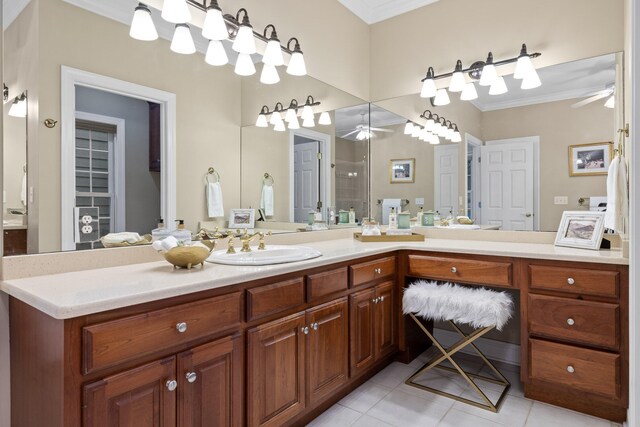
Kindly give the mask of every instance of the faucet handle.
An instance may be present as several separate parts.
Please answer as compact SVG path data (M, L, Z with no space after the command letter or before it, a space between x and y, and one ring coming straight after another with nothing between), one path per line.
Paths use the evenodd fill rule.
M273 232L269 231L266 233L260 232L259 235L260 236L259 241L258 250L264 250L266 249L265 242L265 237L268 236L272 235L272 233Z
M228 239L228 248L226 253L229 254L235 254L236 252L234 246L234 242L235 236L231 235Z

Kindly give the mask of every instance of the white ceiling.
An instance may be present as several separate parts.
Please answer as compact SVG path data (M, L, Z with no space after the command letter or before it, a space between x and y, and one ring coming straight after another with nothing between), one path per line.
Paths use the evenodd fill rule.
M31 0L2 0L2 22L3 28L7 28L15 19Z
M439 0L339 0L339 2L349 9L353 13L365 22L370 25L410 11L436 2Z
M339 109L335 111L335 120L336 136L341 137L356 129L356 126L363 124L371 127L378 128L405 123L407 120L399 116L373 104L362 104L356 106ZM344 138L351 140L356 140L356 133ZM371 115L370 122L368 117L369 109Z

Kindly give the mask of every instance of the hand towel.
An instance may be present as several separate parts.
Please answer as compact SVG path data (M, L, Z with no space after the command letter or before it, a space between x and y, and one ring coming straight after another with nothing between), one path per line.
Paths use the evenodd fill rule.
M27 205L27 177L26 173L23 173L21 189L21 194L20 196L22 204L26 207Z
M173 248L177 246L178 246L178 240L173 236L169 236L164 239L160 241L162 245L162 249L165 251L168 251Z
M264 184L262 190L260 206L264 211L266 216L274 216L274 195L273 186Z
M607 179L607 209L605 213L605 218L604 223L605 227L620 233L624 233L624 220L627 216L628 206L628 189L626 163L624 157L618 155L612 161L609 167Z
M108 244L128 243L132 244L142 240L141 236L137 233L133 232L122 232L118 233L110 233L106 235L102 238L103 243Z
M206 190L207 199L208 217L224 217L224 212L222 191L221 186L219 181L214 183L208 183Z

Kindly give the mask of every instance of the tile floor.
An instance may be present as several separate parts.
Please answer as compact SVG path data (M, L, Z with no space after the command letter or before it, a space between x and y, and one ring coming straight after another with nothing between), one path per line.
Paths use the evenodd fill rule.
M333 427L353 426L364 427L392 426L403 427L557 427L619 427L619 424L525 398L519 378L519 366L495 363L512 384L498 414L406 385L404 381L422 366L432 353L428 351L407 365L394 362L315 419L309 426L318 427L322 426ZM426 379L431 387L479 401L473 390L459 375L451 377L446 371L436 370L426 373L419 381ZM461 354L455 359L468 371L488 375L488 368L483 367L479 358ZM478 381L478 385L493 402L500 395L501 387L488 382Z

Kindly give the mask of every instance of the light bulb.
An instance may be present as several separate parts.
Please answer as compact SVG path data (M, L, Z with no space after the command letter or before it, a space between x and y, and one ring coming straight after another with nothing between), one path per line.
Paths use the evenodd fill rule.
M308 119L313 119L314 117L314 115L312 107L309 105L304 105L301 116L303 120Z
M26 97L24 94L19 97L15 98L8 112L9 116L23 118L27 116L27 106Z
M331 118L329 113L325 111L321 113L319 118L318 123L321 125L331 125Z
M206 53L205 58L205 62L211 65L216 66L220 66L225 65L229 62L227 54L221 41L215 40L210 40Z
M442 106L447 105L451 102L448 95L446 89L439 89L436 94L435 97L434 102L433 102L435 106Z
M409 136L412 132L414 126L412 122L411 121L407 121L404 128L404 134L406 135L408 134Z
M422 128L420 126L416 125L414 125L411 132L411 137L419 137L420 133Z
M541 82L539 77L534 68L532 72L527 75L522 79L521 88L522 89L526 90L527 89L532 89L541 86Z
M256 70L253 62L250 55L240 53L238 55L234 71L237 74L241 76L249 76L255 74Z
M261 113L262 114L259 114L256 122L256 126L261 128L268 127L268 121L266 117L266 115Z
M303 115L303 121L302 126L305 127L311 128L315 126L315 124L313 116L306 118L305 119Z
M613 95L611 95L607 100L604 105L607 108L611 108L611 109L615 107L615 96Z
M261 62L274 66L281 66L284 64L284 60L280 43L278 39L271 38L267 43L263 57Z
M290 106L287 110L284 119L286 123L290 122L294 120L294 118L297 118L297 113L295 107L293 108Z
M177 24L190 22L191 18L191 14L188 6L186 0L164 0L163 4L162 9L161 17L166 21Z
M278 122L274 125L274 131L276 131L281 132L286 130L285 126L283 121L282 120Z
M260 78L260 82L264 84L277 84L280 80L276 67L268 64L264 64L262 70Z
M490 86L494 83L498 76L495 67L493 63L493 56L491 52L489 52L486 62L482 69L481 76L479 83L482 86Z
M456 64L455 69L450 81L449 88L449 92L461 92L464 88L466 82L465 81L464 76L462 72L462 64L459 59Z
M255 42L251 25L247 23L243 22L238 28L235 40L234 41L232 47L233 50L241 54L246 54L248 55L256 53L256 49Z
M429 139L429 143L433 145L435 145L440 144L440 140L438 136L435 134L431 134L430 138Z
M273 125L275 125L278 123L283 121L281 115L279 111L274 111L271 116L269 123Z
M302 52L296 52L294 51L291 56L286 72L291 75L299 76L303 76L307 74L305 61Z
M176 24L174 33L170 47L170 49L174 52L182 54L192 54L196 52L196 50L191 34L189 26L186 24Z
M473 100L478 98L478 95L475 86L473 82L468 82L465 86L460 96L460 99L466 101Z
M221 41L226 39L230 36L220 8L217 4L217 1L212 1L207 10L202 30L202 36L207 39Z
M158 34L152 19L150 10L146 5L139 3L134 12L133 18L131 23L129 35L133 38L138 40L147 41L157 40Z
M300 129L300 124L296 115L294 115L292 120L288 122L288 128L291 129L295 130L296 129Z
M500 75L491 87L490 86L489 93L491 95L500 95L505 93L508 91L504 78Z

